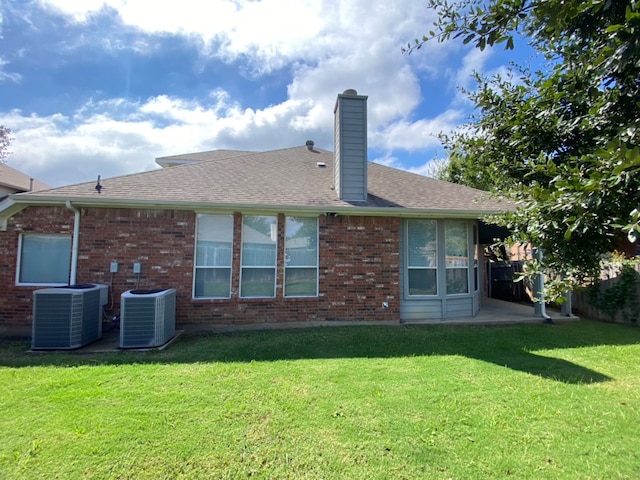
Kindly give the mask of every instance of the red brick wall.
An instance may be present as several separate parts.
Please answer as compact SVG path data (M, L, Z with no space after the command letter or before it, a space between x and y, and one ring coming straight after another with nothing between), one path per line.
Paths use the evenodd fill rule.
M25 232L65 233L70 235L73 231L73 213L64 208L38 208L25 211L14 216L10 221L6 232L0 231L0 324L14 326L22 326L29 325L32 313L32 291L36 288L26 287L15 287L19 234Z
M279 215L278 263L275 299L238 299L239 288L241 213L235 214L234 252L232 274L232 298L224 300L192 300L192 291L195 233L195 213L187 211L82 208L81 213L77 283L104 283L112 285L114 314L118 312L120 293L133 288L177 288L177 323L224 324L266 323L325 320L399 320L399 220L395 218L371 217L319 217L320 256L319 273L319 296L315 298L283 298L284 214ZM10 219L8 230L0 233L0 325L30 325L32 291L38 287L15 287L16 258L19 233L33 231L44 233L72 233L74 213L63 207L30 207ZM118 273L108 273L111 261L118 261ZM133 271L133 262L140 262L142 267L139 277ZM383 308L382 302L388 302L389 308Z

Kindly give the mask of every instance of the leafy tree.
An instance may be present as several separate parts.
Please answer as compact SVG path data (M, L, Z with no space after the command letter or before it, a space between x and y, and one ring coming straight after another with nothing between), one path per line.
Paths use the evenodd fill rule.
M427 4L439 14L433 31L406 47L405 52L417 51L427 41L442 42L457 38L480 49L500 44L511 50L518 39L526 39L546 60L544 71L531 72L522 66L513 65L508 76L486 78L476 75L478 89L466 93L477 107L468 125L451 135L441 137L451 157L444 177L452 181L502 193L518 202L515 212L493 219L511 228L514 241L530 242L545 251L545 264L531 263L536 271L546 265L560 274L559 280L549 286L552 297L597 275L602 254L614 251L626 235L633 242L640 233L640 5L637 0L461 0L428 0Z
M427 163L420 172L423 175L432 178L438 179L442 179L447 174L447 170L449 163L448 158L434 158Z
M11 131L7 128L1 125L0 126L0 164L6 162L6 156L10 153L8 149L10 145L11 141L10 135Z

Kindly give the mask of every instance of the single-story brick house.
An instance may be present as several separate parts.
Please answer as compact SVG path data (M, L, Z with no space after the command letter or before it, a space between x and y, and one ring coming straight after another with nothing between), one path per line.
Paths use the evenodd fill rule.
M117 311L121 293L132 288L175 288L177 292L176 318L178 323L225 324L359 320L411 321L473 317L479 311L482 292L481 217L509 207L482 192L367 161L367 97L349 90L337 96L335 111L335 153L319 149L310 140L303 146L263 152L221 150L159 158L162 169L41 191L11 195L0 204L0 323L26 327L31 322L33 290L47 286L86 283L110 284L113 311Z

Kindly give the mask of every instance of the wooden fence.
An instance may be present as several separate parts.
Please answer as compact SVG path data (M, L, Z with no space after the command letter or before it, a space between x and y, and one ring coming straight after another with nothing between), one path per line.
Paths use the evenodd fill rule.
M572 296L572 305L573 313L582 317L600 320L632 324L640 324L640 264L635 264L635 268L638 281L636 285L635 302L630 302L633 306L625 309L621 312L617 312L614 316L593 306L593 293L587 289L580 291L574 292ZM618 283L621 265L614 263L603 269L600 286L599 287L601 292Z

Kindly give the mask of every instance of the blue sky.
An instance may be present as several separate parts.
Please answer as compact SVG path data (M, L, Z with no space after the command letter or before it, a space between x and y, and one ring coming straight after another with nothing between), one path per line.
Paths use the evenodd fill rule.
M159 168L155 162L156 157L217 149L266 150L302 145L310 138L321 148L332 150L333 108L337 94L351 88L368 97L368 130L369 160L427 175L436 159L443 155L437 135L462 125L472 108L458 87L472 88L472 71L488 74L503 72L508 61L525 59L523 51L506 53L499 49L480 52L456 43L430 43L414 54L403 55L400 48L429 30L435 15L416 0L295 0L189 0L153 2L142 0L0 0L0 124L12 129L13 140L7 164L53 186L76 183Z

